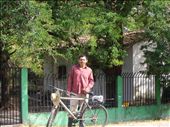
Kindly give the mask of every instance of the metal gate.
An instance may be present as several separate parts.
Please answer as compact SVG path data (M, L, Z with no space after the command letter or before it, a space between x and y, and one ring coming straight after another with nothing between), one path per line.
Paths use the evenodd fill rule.
M22 122L21 115L21 69L17 68L9 68L5 69L1 69L0 72L0 125L7 125L18 124Z

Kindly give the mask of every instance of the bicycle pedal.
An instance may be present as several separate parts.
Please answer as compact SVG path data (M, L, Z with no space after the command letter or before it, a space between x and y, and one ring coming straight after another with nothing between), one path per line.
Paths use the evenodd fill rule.
M72 123L72 126L76 126L75 122L73 125Z
M77 113L73 114L78 118L81 118L82 114L81 116L81 113Z
M73 122L74 124L78 122L78 120L74 119Z

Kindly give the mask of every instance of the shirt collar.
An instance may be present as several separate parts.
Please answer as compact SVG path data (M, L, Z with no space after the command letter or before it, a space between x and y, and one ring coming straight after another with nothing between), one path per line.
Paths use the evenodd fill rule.
M77 67L80 68L80 65L78 63ZM86 69L87 68L87 64L86 66L82 69Z

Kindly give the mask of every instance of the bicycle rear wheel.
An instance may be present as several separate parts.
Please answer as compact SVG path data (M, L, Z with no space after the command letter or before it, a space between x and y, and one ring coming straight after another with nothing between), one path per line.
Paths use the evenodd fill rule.
M89 107L87 106L83 112L82 117L82 122L84 126L91 125L97 125L99 127L104 127L107 123L108 118L108 114L106 108L104 106L100 105L93 105Z
M56 116L58 109L58 108L53 107L51 111L51 113L47 123L46 127L52 127L52 124Z

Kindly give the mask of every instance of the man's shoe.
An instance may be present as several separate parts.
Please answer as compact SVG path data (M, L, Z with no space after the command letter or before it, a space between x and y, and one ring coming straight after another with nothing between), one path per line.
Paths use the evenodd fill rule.
M72 127L73 119L74 118L69 117L68 120L68 127Z
M83 121L80 121L79 123L79 127L85 127Z

